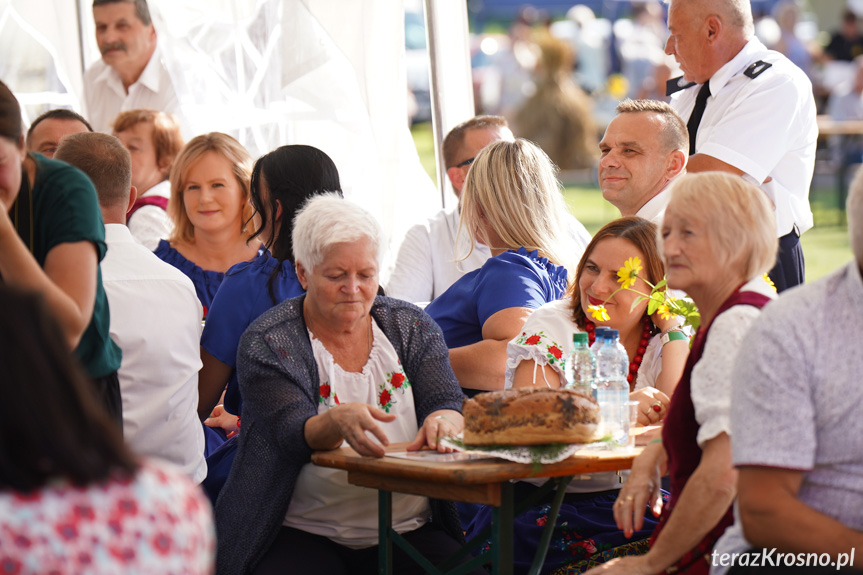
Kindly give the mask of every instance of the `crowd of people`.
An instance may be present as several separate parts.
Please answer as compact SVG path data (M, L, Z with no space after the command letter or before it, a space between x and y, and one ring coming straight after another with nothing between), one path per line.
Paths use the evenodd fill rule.
M30 573L378 573L377 496L347 481L347 472L312 465L312 452L348 445L363 457L382 457L388 444L448 452L454 448L440 439L461 433L463 398L493 390L564 386L572 334L614 328L628 357L630 396L641 424L662 426L626 474L597 473L569 483L556 524L546 525L552 493L515 517L514 572L526 572L548 528L552 539L542 573L710 573L863 572L863 490L861 361L855 351L863 300L863 173L852 182L847 209L854 261L806 286L799 236L813 225L807 194L814 168L817 125L812 84L797 64L758 41L748 0L669 0L667 52L684 73L668 83L671 100L623 100L596 146L597 178L604 198L621 213L592 236L566 206L550 154L497 116L476 116L449 131L441 154L459 204L410 229L389 278L381 275L387 239L370 211L344 197L338 167L324 151L307 145L283 145L255 160L236 139L218 132L185 139L160 81L155 32L144 0L95 0L93 9L102 60L88 75L90 118L62 109L43 114L25 132L19 101L0 81L0 385L6 394L0 418L0 571ZM492 508L404 494L392 497L392 527L435 564L492 523ZM659 284L698 307L701 323L694 335L682 328L682 318L653 309L619 284L628 279L636 290ZM395 548L395 573L420 571L402 548ZM517 498L536 501L537 480L515 485ZM787 557L776 568L760 567L766 554Z

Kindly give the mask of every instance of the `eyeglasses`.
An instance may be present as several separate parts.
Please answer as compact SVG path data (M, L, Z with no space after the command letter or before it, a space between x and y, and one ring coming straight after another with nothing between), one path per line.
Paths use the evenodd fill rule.
M468 166L474 162L475 158L476 157L472 157L472 158L466 160L456 165L457 168Z

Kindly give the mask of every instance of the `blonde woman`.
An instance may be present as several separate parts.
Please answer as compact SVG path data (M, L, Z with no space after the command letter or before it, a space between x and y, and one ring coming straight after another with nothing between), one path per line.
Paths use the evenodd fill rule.
M584 247L575 244L569 229L570 217L560 192L554 166L543 151L528 141L520 139L513 142L501 141L493 143L480 152L468 173L462 195L460 232L468 235L472 247L476 240L488 245L493 256L479 269L464 276L425 309L442 328L450 353L451 364L460 384L469 392L503 389L507 342L520 333L528 315L542 304L561 298L568 287L570 270L575 270Z
M177 156L171 171L171 198L168 209L174 228L171 239L160 241L154 253L164 261L178 268L192 280L204 309L205 316L226 271L235 264L249 260L257 254L259 247L257 243L251 244L249 240L255 229L249 197L252 158L241 144L228 135L216 132L194 137Z

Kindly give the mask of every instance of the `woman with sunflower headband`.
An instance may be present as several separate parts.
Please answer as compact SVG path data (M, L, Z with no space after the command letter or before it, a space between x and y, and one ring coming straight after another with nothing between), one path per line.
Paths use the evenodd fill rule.
M506 388L536 385L558 388L565 384L565 359L572 348L572 332L586 331L592 336L596 324L618 329L631 361L631 398L640 401L639 421L646 424L658 422L664 414L670 397L682 371L688 351L687 338L664 340L662 334L677 328L679 320L656 312L652 319L647 314L647 301L632 304L638 296L633 290L650 293L646 280L655 286L663 277L663 267L656 245L656 226L647 220L631 216L613 221L600 229L589 244L577 268L575 281L565 298L543 305L528 318L521 334L509 342L506 375ZM569 484L542 572L551 573L589 567L614 557L647 551L649 535L657 523L646 518L644 526L629 539L615 524L613 508L620 486L618 474L612 472L579 477ZM514 549L515 573L524 573L529 568L547 520L549 501L543 501L516 517L514 528L519 545ZM491 508L483 505L468 528L469 539L491 523ZM538 488L532 482L518 482L515 487L517 499L525 500ZM600 317L589 320L591 311Z
M680 319L661 310L648 316L648 300L638 301L640 293L646 293L663 279L664 269L656 244L656 226L645 219L630 215L611 222L599 230L588 246L577 268L575 281L568 291L568 297L542 306L526 322L522 333L508 344L506 388L539 385L558 389L566 383L566 359L572 349L572 333L586 330L592 345L595 327L601 326L619 330L621 343L627 351L630 361L629 381L632 399L639 401L639 422L646 425L659 422L665 413L673 391L680 377L688 352L688 339L679 329Z

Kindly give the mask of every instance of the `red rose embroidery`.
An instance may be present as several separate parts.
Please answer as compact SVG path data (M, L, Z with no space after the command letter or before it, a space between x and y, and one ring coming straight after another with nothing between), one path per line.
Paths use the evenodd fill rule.
M540 342L541 338L539 335L533 335L529 337L528 337L525 342L528 345L535 345Z
M330 398L331 388L329 384L324 384L320 386L320 394L322 398Z
M381 406L385 406L390 403L391 396L389 391L387 390L383 390L380 395L379 401Z
M574 546L583 548L587 553L591 554L596 553L597 549L593 540L587 539L588 540L577 541L573 543Z
M400 388L403 384L405 380L405 376L399 373L394 373L391 379L390 383L393 388Z
M543 517L538 517L536 520L536 525L539 526L545 526L547 522L547 517L545 516L541 516Z
M562 351L558 348L554 346L550 346L547 351L557 359L560 359L562 356Z

